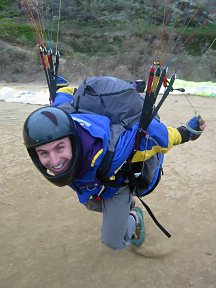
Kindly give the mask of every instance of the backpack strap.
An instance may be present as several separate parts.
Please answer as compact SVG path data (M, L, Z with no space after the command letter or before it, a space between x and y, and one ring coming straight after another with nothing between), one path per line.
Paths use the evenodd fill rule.
M101 184L106 185L103 182L103 180L109 179L106 175L109 170L114 156L114 152L108 150L104 156L100 165L98 168L96 173L97 177L101 183Z
M120 184L117 183L116 179L114 180L110 180L110 178L106 176L111 166L115 151L113 151L107 150L107 151L100 165L97 170L96 175L101 184L101 185L115 187L122 187L128 185L128 183L124 182ZM119 173L118 172L117 175L117 179L119 175Z

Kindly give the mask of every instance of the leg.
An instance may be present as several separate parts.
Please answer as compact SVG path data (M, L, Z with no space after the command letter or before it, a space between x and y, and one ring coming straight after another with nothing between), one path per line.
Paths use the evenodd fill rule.
M131 215L129 215L131 206L133 202L133 199L131 195L128 187L122 187L114 197L108 199L104 199L102 202L103 219L102 232L102 242L110 248L116 250L121 249L130 244L132 236L133 236L135 231L136 225L134 217Z

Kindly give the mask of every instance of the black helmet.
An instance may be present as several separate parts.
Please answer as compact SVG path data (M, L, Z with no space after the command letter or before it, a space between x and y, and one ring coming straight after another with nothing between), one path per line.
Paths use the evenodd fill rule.
M33 162L38 169L43 175L47 179L54 184L58 186L64 186L68 184L73 180L76 175L78 168L80 157L80 142L76 132L76 126L73 120L69 114L58 108L54 107L47 107L43 108L40 108L35 111L29 115L24 124L23 131L23 135L24 143L31 158ZM70 167L64 173L57 175L50 175L45 167L41 163L37 154L35 150L35 147L57 140L68 136L71 142L72 148L72 158Z

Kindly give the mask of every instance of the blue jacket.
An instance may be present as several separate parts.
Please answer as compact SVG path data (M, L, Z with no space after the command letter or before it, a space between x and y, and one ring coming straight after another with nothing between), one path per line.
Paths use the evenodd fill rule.
M83 176L74 180L82 193L77 192L75 187L71 183L70 187L75 191L76 191L80 202L84 204L91 198L99 195L103 199L112 197L119 189L115 187L106 187L102 186L96 176L96 172L108 148L110 136L110 119L104 116L92 114L71 114L71 116L78 125L92 136L100 140L102 144L102 148L93 155L91 154L90 165L86 167L84 175ZM147 194L154 185L163 162L163 154L169 151L170 148L183 142L182 137L177 128L168 128L162 123L155 119L153 119L147 131L149 133L147 138L143 137L138 149L131 162L142 162L147 160L156 154L158 155L159 163L153 179L148 188L144 189L143 194ZM107 175L111 180L115 180L115 175L131 154L134 148L135 140L138 127L138 122L130 130L126 130L120 137L115 149L114 157L109 171ZM73 92L68 92L69 95L63 95L65 97L62 97L62 93L67 94L66 91L59 91L61 93L57 93L55 102L54 102L53 106L57 106L66 102L71 102Z
M101 185L96 176L96 172L107 150L110 136L110 119L104 116L91 114L71 114L72 119L93 136L101 140L103 144L102 149L92 156L91 165L85 174L81 179L74 179L77 185L82 192L82 194L79 193L71 183L70 187L76 191L80 202L84 204L91 198L100 195L101 198L108 198L113 196L119 189L115 187L105 187ZM181 136L176 128L168 128L162 123L154 119L150 125L147 131L149 135L148 140L144 137L140 143L139 148L133 158L132 162L141 162L150 158L157 153L160 158L160 165L162 165L163 159L163 154L165 153L174 145L181 144ZM125 162L128 158L133 150L135 142L135 139L138 127L138 122L130 130L126 130L121 136L116 147L113 161L107 176L111 179L114 179L116 174L119 169Z

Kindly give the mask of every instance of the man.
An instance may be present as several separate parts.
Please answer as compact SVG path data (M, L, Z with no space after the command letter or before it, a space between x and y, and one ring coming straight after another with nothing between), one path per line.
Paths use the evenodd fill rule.
M131 129L126 130L120 137L116 146L113 160L106 177L110 179L116 178L119 184L129 182L128 185L119 188L103 184L97 172L108 148L110 129L110 123L109 118L100 115L92 114L69 114L62 110L56 107L45 107L35 111L25 120L23 131L24 143L33 162L43 176L55 185L60 187L67 185L71 187L76 192L80 202L92 211L102 212L103 216L102 233L102 242L112 249L121 249L131 244L138 247L143 243L145 235L143 216L142 211L140 207L134 207L134 201L131 192L131 188L129 179L129 175L121 174L121 177L117 178L118 173L124 167L128 165L127 160L133 151L138 128L138 123L134 124ZM163 154L167 152L174 146L198 138L201 133L205 128L205 122L201 119L195 116L184 126L176 128L167 127L158 120L153 119L147 130L148 137L143 137L139 145L139 149L132 159L136 162L142 157L142 162L152 158L156 154Z

